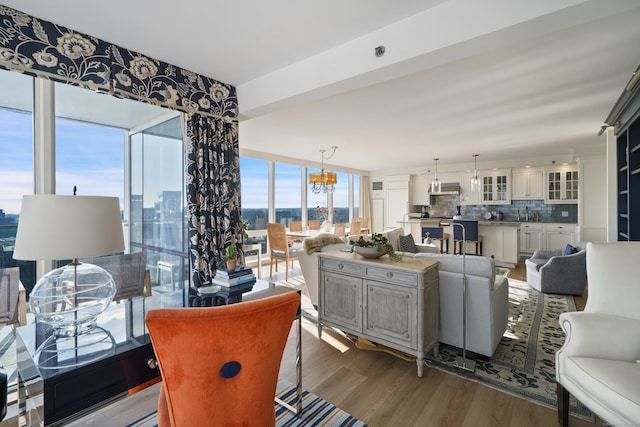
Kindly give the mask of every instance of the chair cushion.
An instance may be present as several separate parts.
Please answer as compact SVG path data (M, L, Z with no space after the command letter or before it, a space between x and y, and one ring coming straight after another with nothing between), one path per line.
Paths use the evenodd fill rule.
M411 234L409 234L405 236L399 236L399 251L404 252L417 253L418 251L414 240Z
M567 256L578 252L577 248L576 248L570 244L567 244L563 252L563 255Z
M589 396L597 396L599 403L617 413L621 414L630 419L640 419L640 388L636 385L640 384L640 364L629 362L575 356L567 358L565 367L566 377L575 384Z

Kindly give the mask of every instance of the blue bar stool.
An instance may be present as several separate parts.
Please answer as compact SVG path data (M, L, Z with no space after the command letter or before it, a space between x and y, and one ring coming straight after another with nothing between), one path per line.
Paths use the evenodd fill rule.
M475 255L482 255L482 236L479 236L478 231L478 222L474 220L454 220L454 224L459 223L463 225L465 230L465 242L470 242L475 243ZM463 236L461 227L454 226L454 254L462 254Z
M449 234L444 232L442 227L422 227L422 242L427 244L427 239L436 240L440 240L440 253L448 253L448 244Z

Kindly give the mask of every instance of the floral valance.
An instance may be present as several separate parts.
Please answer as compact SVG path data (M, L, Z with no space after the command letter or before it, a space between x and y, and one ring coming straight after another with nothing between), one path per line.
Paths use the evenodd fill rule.
M238 112L236 91L235 87L129 50L107 42L31 16L25 13L0 5L0 68L11 70L104 92L186 112L195 112L231 120L236 120Z

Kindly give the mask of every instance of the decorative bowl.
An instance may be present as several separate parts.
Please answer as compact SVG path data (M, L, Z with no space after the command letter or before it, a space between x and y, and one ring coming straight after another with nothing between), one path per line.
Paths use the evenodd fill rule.
M365 258L370 259L375 259L379 258L388 253L388 249L385 247L382 252L378 252L376 248L372 246L365 246L363 247L359 246L355 246L355 252L359 255Z

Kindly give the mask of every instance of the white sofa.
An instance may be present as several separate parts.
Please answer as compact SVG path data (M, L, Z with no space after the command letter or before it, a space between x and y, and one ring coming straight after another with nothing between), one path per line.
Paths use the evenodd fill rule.
M569 393L611 425L620 426L640 426L640 311L637 306L640 299L640 286L637 279L638 269L636 264L640 258L640 242L587 243L586 261L588 284L588 298L584 311L560 314L559 322L566 335L564 346L556 353L556 378L558 385L558 405L559 419L564 426L568 425L568 409Z
M466 349L475 353L491 357L495 351L507 327L509 304L509 288L507 276L495 275L495 264L492 258L480 256L467 256L465 261L467 284L467 319ZM410 256L439 262L440 327L440 342L461 348L462 340L463 305L462 301L463 273L463 255L457 255L425 253L410 254L404 253L404 256Z
M508 314L508 279L503 276L496 276L494 261L490 257L467 256L466 261L467 287L467 350L490 357L495 350L507 326ZM418 253L400 252L405 256L424 258L439 261L440 327L440 342L462 348L462 255L439 254L438 247L427 245L417 245ZM301 253L298 258L313 304L317 306L318 270L317 253L309 255ZM394 249L398 247L398 237L404 233L401 228L385 232ZM351 247L347 243L322 247L322 252Z

